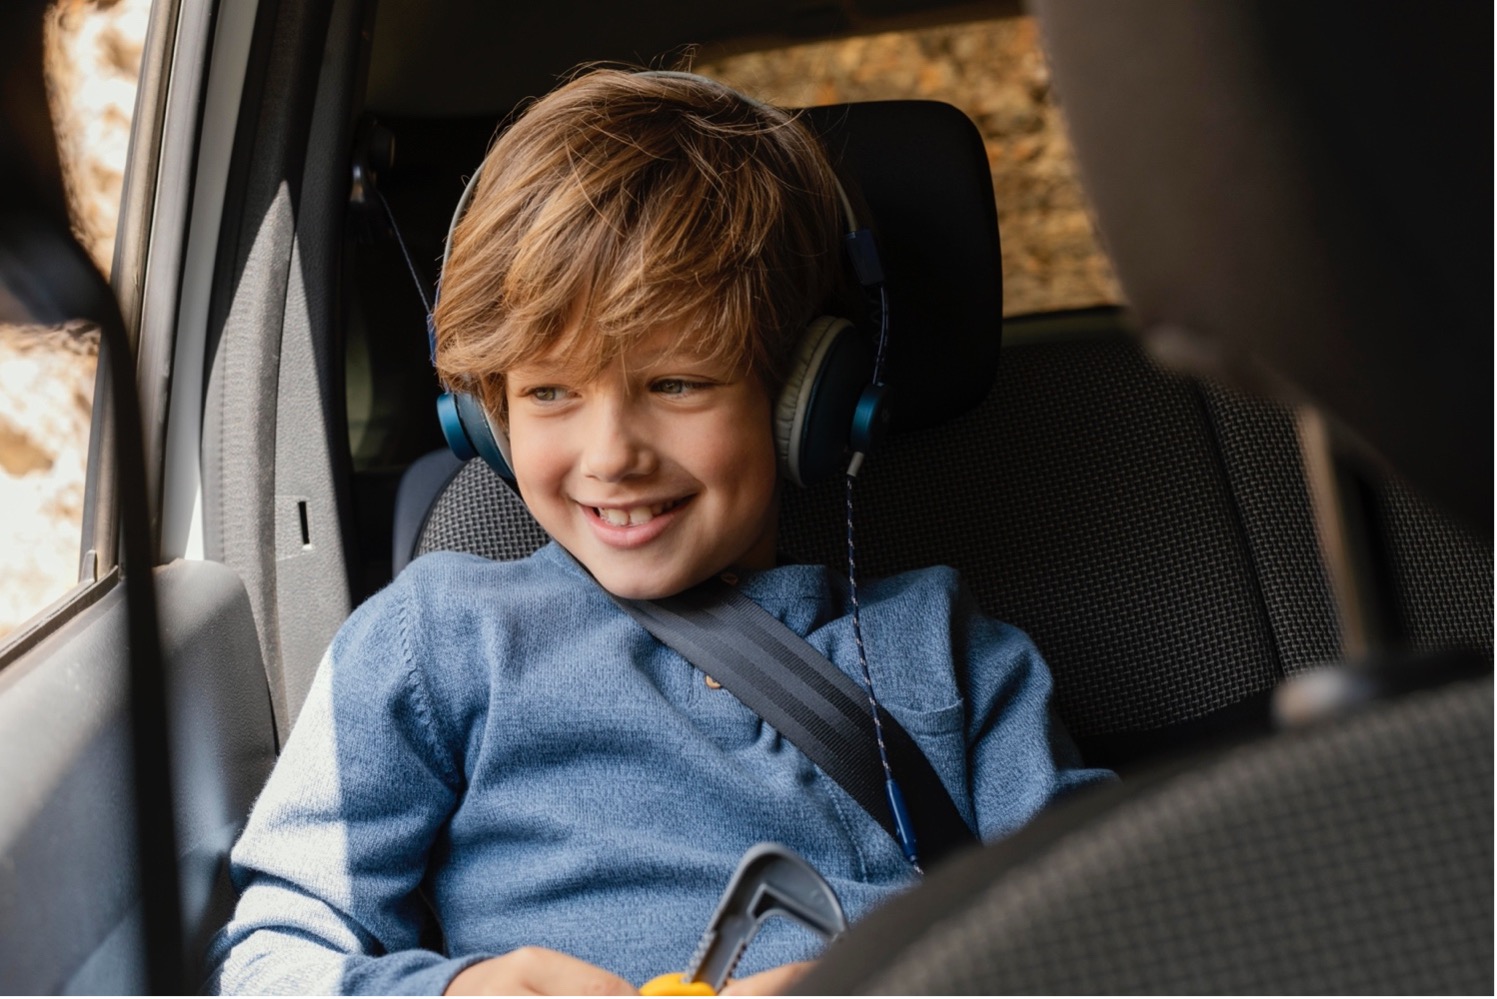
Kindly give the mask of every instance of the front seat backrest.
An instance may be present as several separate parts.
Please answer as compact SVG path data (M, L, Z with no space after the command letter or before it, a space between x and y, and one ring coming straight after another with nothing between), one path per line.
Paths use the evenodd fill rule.
M1265 740L1109 790L1049 813L1001 844L955 860L910 895L875 913L831 949L799 988L807 994L1487 994L1493 983L1493 852L1492 684L1489 678L1426 691L1299 732Z

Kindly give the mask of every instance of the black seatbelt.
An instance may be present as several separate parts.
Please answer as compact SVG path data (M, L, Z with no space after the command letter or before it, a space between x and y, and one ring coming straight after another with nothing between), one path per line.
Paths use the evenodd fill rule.
M717 577L680 594L651 602L614 598L616 603L656 638L720 684L800 750L828 776L838 783L895 838L899 839L885 790L885 776L879 759L868 697L859 684L763 608ZM932 865L949 852L977 841L921 749L892 716L880 708L880 719L891 764L905 797L923 854Z

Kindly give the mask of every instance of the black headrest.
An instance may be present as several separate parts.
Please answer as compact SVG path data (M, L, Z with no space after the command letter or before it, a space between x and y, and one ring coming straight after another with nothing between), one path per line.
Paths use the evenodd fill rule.
M935 101L885 101L825 106L804 110L805 120L820 135L839 173L857 183L872 215L886 275L891 320L888 373L896 430L924 428L948 420L978 404L993 384L1001 342L1002 298L1000 245L991 176L984 145L976 126L956 107Z
M877 236L887 281L891 321L888 373L895 431L936 425L972 408L984 397L995 379L1002 329L1001 257L992 182L984 145L976 126L957 107L934 101L888 101L824 106L804 110L806 122L821 137L839 173L860 189ZM396 168L381 175L380 185L405 224L406 241L422 269L434 273L447 223L465 181L496 133L493 117L455 119L381 119L396 136L400 150ZM419 301L404 283L378 283L372 293L393 295L390 308L416 310ZM365 306L371 312L389 311L383 306ZM425 351L420 336L411 341Z
M1265 3L1260 0L1139 0L1126 4L1096 4L1082 0L1036 0L1054 75L1099 223L1140 324L1201 359L1242 372L1265 366L1339 418L1415 484L1489 538L1492 524L1492 5L1484 4Z

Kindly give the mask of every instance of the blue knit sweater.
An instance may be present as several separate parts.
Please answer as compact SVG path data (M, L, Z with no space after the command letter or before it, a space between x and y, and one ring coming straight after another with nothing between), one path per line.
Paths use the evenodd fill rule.
M776 732L623 613L572 558L553 543L523 562L501 563L446 552L424 556L355 612L333 641L277 766L232 854L232 877L242 893L234 918L213 942L211 988L228 992L439 993L462 967L522 945L540 945L572 954L638 983L684 966L742 852L758 841L775 840L800 852L829 879L852 921L912 882L912 871L885 830ZM989 840L1013 831L1058 794L1107 774L1076 768L1071 745L1049 724L1049 672L1024 634L979 614L951 569L929 569L861 586L863 629L878 697L923 748L970 824ZM820 567L793 565L742 575L740 589L849 673L858 676L845 583ZM819 941L793 922L771 920L746 952L739 975L816 955ZM441 920L448 955L420 948L425 896Z

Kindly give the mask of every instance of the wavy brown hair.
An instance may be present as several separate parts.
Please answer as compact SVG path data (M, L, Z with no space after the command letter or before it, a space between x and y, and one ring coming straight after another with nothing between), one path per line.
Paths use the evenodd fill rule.
M800 329L832 297L838 287L840 210L835 176L817 139L790 113L758 103L716 82L696 77L608 69L582 74L534 103L495 141L483 164L471 204L455 232L435 314L438 374L450 385L476 390L491 413L504 418L504 371L523 361L555 352L590 377L633 343L661 329L671 330L695 353L757 373L773 391L782 381Z

